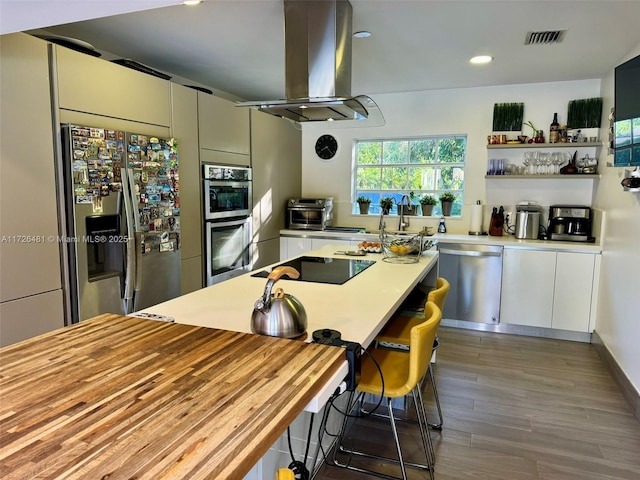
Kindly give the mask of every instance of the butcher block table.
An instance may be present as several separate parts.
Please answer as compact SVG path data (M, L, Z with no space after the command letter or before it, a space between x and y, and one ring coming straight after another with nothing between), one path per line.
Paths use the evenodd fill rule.
M158 480L163 479L241 479L265 453L345 360L344 350L335 347L196 326L107 314L0 349L0 479Z

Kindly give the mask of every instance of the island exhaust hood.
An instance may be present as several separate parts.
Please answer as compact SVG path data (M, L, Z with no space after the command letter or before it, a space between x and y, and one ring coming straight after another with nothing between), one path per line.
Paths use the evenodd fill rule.
M352 31L352 7L348 0L284 0L285 30L285 93L286 99L270 101L249 101L237 105L252 107L264 112L290 119L297 122L338 120L365 120L369 115L367 106L375 103L367 96L351 97Z

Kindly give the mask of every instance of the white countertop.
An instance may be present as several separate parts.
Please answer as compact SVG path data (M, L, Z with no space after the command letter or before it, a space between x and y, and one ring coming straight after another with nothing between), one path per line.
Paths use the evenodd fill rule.
M602 253L602 246L597 243L577 242L546 240L531 240L517 239L512 235L495 236L483 235L453 234L446 233L442 235L438 233L425 238L436 240L443 243L457 243L487 245L496 245L512 249L525 249L548 250L588 253ZM280 235L287 237L332 238L339 240L378 240L379 236L375 233L350 233L330 231L291 230L286 229L280 231ZM405 234L418 234L419 232L406 231Z
M307 341L311 341L312 331L327 328L340 331L344 340L356 342L366 348L412 289L416 286L437 263L438 253L434 250L425 252L417 264L393 264L382 261L382 254L369 254L363 257L347 257L333 253L345 247L329 245L304 254L310 256L374 260L375 263L342 285L337 285L288 280L285 276L277 282L276 286L283 288L285 292L298 298L305 308L308 318ZM251 317L254 303L263 294L267 279L250 276L252 272L142 310L146 314L154 314L172 317L178 323L251 333Z

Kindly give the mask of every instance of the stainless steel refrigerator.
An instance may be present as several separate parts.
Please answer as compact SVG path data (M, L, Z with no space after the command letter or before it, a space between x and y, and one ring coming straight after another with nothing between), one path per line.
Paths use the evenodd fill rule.
M180 294L180 217L178 152L173 140L109 129L65 124L61 127L62 143L63 188L65 200L62 242L67 261L66 278L69 323L75 323L103 313L127 314L176 297Z

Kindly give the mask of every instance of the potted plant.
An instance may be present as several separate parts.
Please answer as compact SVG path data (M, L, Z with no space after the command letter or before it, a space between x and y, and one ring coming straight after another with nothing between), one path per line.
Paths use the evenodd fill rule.
M422 216L430 216L432 213L433 207L436 203L436 198L432 195L425 195L419 199L422 210Z
M363 196L359 196L356 201L357 201L359 208L359 212L364 215L368 214L370 205L371 203L371 199L367 197Z
M380 201L380 205L383 214L389 214L391 209L394 205L394 201L392 197L382 197Z
M455 195L450 192L445 192L439 195L439 199L441 204L442 212L443 216L449 216L451 213L452 205L455 200Z

